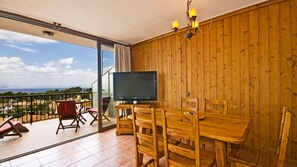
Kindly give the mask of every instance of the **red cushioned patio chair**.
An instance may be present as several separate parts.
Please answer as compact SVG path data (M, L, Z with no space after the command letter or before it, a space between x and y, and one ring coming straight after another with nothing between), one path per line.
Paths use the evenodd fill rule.
M105 120L105 119L109 121L111 120L104 114L108 111L106 110L108 110L111 98L112 97L103 97L102 100L103 105L102 106L102 112L103 120ZM92 108L88 109L88 111L93 118L92 122L89 124L91 125L96 121L98 121L98 108Z
M18 129L16 128L21 125L21 122L19 121L12 121L13 117L12 115L11 117L10 117L3 121L0 125L0 139L4 137L5 136L14 136L19 135L17 136L22 137L22 135Z
M57 129L56 134L58 134L59 129L63 129L63 130L67 128L73 128L77 129L74 131L77 132L77 130L79 127L79 119L78 114L79 114L76 110L76 106L75 101L60 101L56 103L58 103L58 107L57 109L59 117L59 125ZM73 120L71 124L67 125L64 125L62 121L64 120ZM76 125L75 123L76 121Z

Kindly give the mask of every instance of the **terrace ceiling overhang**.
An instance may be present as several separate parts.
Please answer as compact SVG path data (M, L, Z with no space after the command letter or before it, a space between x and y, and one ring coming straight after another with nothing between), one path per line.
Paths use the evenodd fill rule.
M89 34L104 38L123 42L129 44L134 44L145 40L171 31L171 22L174 20L180 20L180 27L185 27L187 24L186 11L186 0L112 0L28 0L20 1L18 0L0 0L0 10L10 12L50 23L56 22L61 23L63 27L65 27ZM200 22L230 12L255 4L262 2L267 0L193 0L192 7L197 8L198 19Z

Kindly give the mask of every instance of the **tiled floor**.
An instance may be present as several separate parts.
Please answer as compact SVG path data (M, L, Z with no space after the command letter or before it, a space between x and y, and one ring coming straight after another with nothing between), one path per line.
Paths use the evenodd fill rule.
M90 166L99 167L135 167L134 153L135 155L134 141L134 137L131 135L123 135L119 136L115 135L115 129L114 129L100 133L97 133L93 135L71 142L55 147L42 151L19 158L13 160L0 163L0 167L37 167L41 166L50 167L65 167L63 166L72 167L92 167ZM160 166L163 167L164 165L164 157L160 161ZM286 166L291 167L296 166L296 164L286 164ZM149 157L144 157L145 161L147 161Z
M59 143L60 142L86 135L92 133L97 132L98 128L98 123L94 121L93 125L89 125L93 118L87 113L82 115L88 120L85 124L80 124L80 128L78 130L76 134L74 129L67 129L59 131L58 135L55 135L58 124L58 119L54 119L36 122L35 121L32 125L28 124L24 124L30 131L25 133L21 133L24 135L21 138L17 136L7 137L0 139L0 149L1 147L0 156L0 160L3 160L9 157L17 155L37 149Z
M114 166L133 167L134 165L134 155L135 151L134 144L134 139L132 135L127 135L115 136L115 129L101 133L98 133L75 141L52 148L23 157L9 161L0 164L1 167L7 167L22 166L27 167L44 166L49 167L47 166L61 167L59 166L81 167L95 166L98 167L116 167Z

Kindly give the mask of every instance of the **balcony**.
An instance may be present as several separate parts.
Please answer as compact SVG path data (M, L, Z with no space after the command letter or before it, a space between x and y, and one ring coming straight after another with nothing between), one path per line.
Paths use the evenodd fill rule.
M92 93L68 93L66 94L51 94L41 95L19 96L10 96L0 97L0 116L1 114L0 123L8 116L14 116L16 121L17 120L21 121L23 125L29 129L29 132L23 132L21 138L18 136L5 137L0 140L0 145L1 149L0 156L0 163L8 159L6 158L13 157L22 156L26 153L54 146L61 144L96 133L98 130L98 123L96 120L91 126L90 123L93 119L90 114L86 112L87 108L93 107L92 99L93 99ZM80 127L76 133L75 133L74 129L70 129L60 130L57 136L55 133L58 126L58 118L56 104L56 100L75 99L78 95L82 97L82 99L89 99L91 102L86 102L81 109L83 117L87 120L84 124L80 123ZM106 125L115 122L114 118L108 117L111 121L103 120L103 124Z
M93 97L91 92L88 93L67 93L59 94L61 93L51 94L32 95L18 96L0 96L0 117L1 115L0 121L3 121L5 117L14 116L15 120L19 120L23 123L29 123L31 124L38 121L51 119L53 118L57 118L57 108L56 101L61 100L74 99L78 96L81 96L82 99L87 99L91 102L84 104L84 110L81 112L85 112L85 108L92 108L92 101Z

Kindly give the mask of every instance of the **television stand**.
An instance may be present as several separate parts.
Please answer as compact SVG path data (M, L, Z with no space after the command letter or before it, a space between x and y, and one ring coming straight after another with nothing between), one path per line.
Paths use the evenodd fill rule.
M133 134L133 125L132 120L125 110L131 109L133 105L134 104L117 104L116 106L115 104L116 112L116 135L129 134ZM147 103L145 104L135 104L134 106L147 108L152 107L152 104Z

